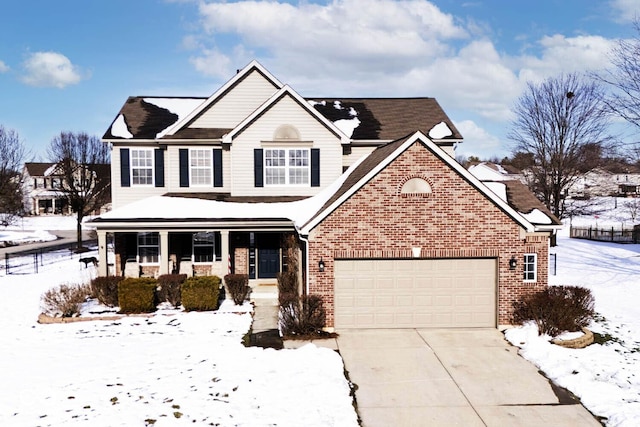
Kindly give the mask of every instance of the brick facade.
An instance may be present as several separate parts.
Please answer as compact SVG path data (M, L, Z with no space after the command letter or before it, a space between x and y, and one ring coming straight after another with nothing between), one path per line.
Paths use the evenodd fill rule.
M323 273L310 269L309 292L324 297L327 314L327 327L334 326L334 259L395 258L412 258L412 247L422 247L422 258L464 258L489 257L498 259L497 325L509 324L513 302L522 295L546 287L548 278L548 237L544 235L527 235L515 221L421 143L417 141L341 205L312 230L309 237L309 265L314 266L322 259L326 265ZM427 197L407 197L401 191L403 183L412 177L423 177L432 189ZM523 282L522 261L524 253L536 253L538 258L537 283ZM513 255L519 261L516 270L510 270L509 261Z

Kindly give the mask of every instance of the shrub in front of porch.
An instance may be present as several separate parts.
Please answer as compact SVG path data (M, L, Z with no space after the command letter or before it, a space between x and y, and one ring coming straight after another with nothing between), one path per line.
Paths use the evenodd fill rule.
M293 298L286 302L281 302L280 309L280 328L281 332L284 337L294 337L301 338L316 337L324 335L325 319L325 312L322 298L317 295L305 295L298 298Z
M181 286L187 278L187 274L166 274L158 277L157 297L158 303L168 302L177 308L181 305Z
M41 306L44 313L51 316L72 317L80 314L81 305L85 302L91 293L90 287L86 285L62 284L54 288L50 289L43 294L41 298Z
M228 274L224 277L224 281L229 292L233 300L236 305L242 305L248 298L252 288L248 285L249 277L247 274Z
M217 276L197 276L187 278L181 287L181 291L182 305L186 311L205 311L216 310L218 306L218 298L221 279Z
M156 297L155 293L158 281L154 278L126 278L118 283L118 302L121 313L147 313L156 311Z
M92 295L102 304L109 307L114 307L118 305L118 283L124 279L122 276L101 276L93 279L90 283Z

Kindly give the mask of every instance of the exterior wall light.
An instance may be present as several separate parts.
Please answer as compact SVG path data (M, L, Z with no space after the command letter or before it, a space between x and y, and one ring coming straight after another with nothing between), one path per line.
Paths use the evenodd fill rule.
M517 261L515 257L513 255L509 261L509 266L510 270L515 270L517 265Z
M324 272L325 268L325 264L322 258L321 259L318 264L319 273L320 272Z

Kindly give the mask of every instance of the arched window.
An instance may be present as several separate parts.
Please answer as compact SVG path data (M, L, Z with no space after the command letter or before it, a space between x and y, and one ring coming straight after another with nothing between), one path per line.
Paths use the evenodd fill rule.
M402 186L399 193L403 196L418 196L423 197L428 195L432 193L432 189L430 184L425 179L418 177L414 177L407 180Z
M292 125L285 124L278 127L274 133L274 141L300 141L301 139L299 131Z

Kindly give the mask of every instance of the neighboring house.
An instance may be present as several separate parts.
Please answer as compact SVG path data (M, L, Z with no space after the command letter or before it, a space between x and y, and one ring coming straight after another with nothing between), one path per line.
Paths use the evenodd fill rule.
M26 213L30 215L55 214L71 214L72 211L67 194L63 191L65 180L64 175L60 167L55 163L29 162L24 165L22 176L22 181L24 197L24 208ZM88 166L90 170L97 178L98 185L108 187L110 178L110 165L106 164L96 164ZM92 214L99 214L108 210L110 200L107 199L103 208Z
M113 144L112 165L113 210L92 221L98 232L100 275L157 275L172 272L225 275L229 272L249 274L251 286L274 285L277 274L288 267L282 249L283 236L296 235L300 246L302 292L324 297L328 328L407 327L493 327L509 323L512 304L519 296L547 286L549 237L560 224L538 204L521 207L491 190L454 160L452 147L463 138L433 98L355 99L303 98L256 62L250 63L209 98L129 98L103 137L104 142ZM108 239L114 238L115 266L108 268L106 247Z
M493 181L516 180L520 180L524 179L519 170L511 166L498 164L487 162L481 162L468 167L469 172L482 181Z
M584 198L610 196L619 196L623 197L628 196L637 196L640 191L640 174L634 173L614 173L602 168L595 168L578 176L572 184L566 191L567 198Z
M55 214L70 214L71 212L66 195L60 191L62 187L62 175L56 167L56 163L29 162L24 165L22 176L25 212L30 215Z

